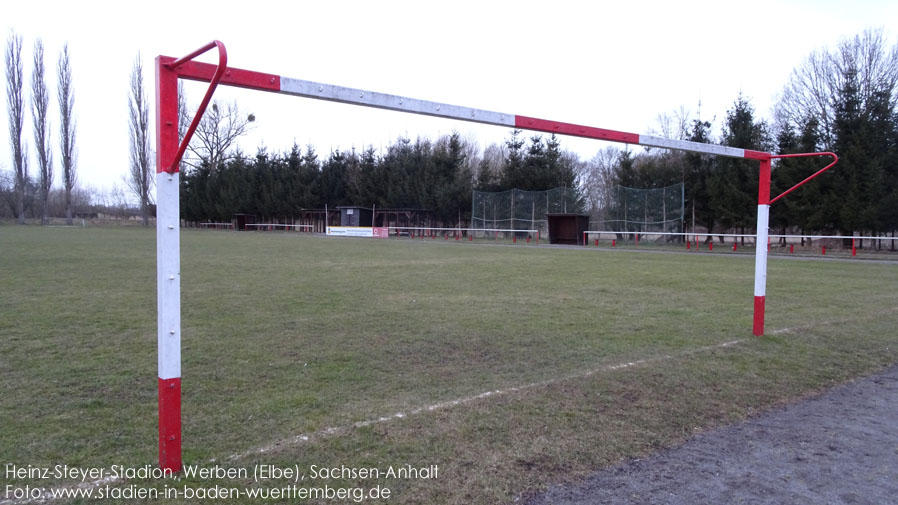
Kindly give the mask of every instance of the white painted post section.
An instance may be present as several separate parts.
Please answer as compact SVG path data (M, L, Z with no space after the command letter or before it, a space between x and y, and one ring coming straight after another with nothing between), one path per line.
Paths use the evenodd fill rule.
M756 243L755 274L754 292L755 302L755 317L761 317L760 324L763 324L763 319L766 290L767 267L769 230L769 205L759 205L758 209Z
M180 260L179 173L158 172L156 177L157 227L157 325L159 412L159 440L160 468L177 472L181 467L181 321L180 298Z
M280 92L284 94L402 112L448 118L494 125L515 126L515 115L407 97L292 78L280 76Z
M157 193L156 197L157 207L157 275L158 297L157 302L158 316L158 370L159 378L165 380L181 377L180 342L181 331L180 326L180 263L179 254L180 250L179 239L179 173L159 172L156 179Z

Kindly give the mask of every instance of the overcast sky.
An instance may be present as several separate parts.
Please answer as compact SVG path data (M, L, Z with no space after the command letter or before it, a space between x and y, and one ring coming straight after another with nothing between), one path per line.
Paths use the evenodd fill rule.
M55 94L55 65L64 42L69 42L74 78L79 183L106 189L122 182L128 168L128 86L130 71L139 52L143 62L149 95L153 101L153 59L158 55L181 56L216 38L227 46L230 66L447 103L638 133L658 129L657 115L684 107L696 118L701 100L701 118L714 121L714 135L719 134L721 120L740 92L752 101L759 115L769 119L771 107L793 69L813 50L828 47L869 27L884 26L892 42L898 30L898 2L810 0L734 2L724 1L644 1L638 2L560 1L344 2L333 0L309 2L228 1L82 2L31 0L5 3L1 23L5 41L11 30L23 36L26 79L30 85L33 40L43 38L53 97L51 123L54 146L58 139L58 113ZM313 144L323 158L333 149L384 147L400 136L432 138L456 130L484 146L507 137L507 129L222 87L215 93L219 101L237 101L242 110L256 114L256 129L240 143L249 155L262 145L277 153L293 145ZM598 141L563 138L563 146L589 159L604 146ZM12 169L4 92L0 170ZM187 98L192 107L200 100L205 85L187 83ZM34 159L30 112L26 125L30 156Z

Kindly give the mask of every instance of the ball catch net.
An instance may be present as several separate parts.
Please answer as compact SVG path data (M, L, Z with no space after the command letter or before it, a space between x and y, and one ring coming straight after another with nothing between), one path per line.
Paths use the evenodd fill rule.
M584 200L576 189L572 188L560 187L544 191L530 191L515 189L499 192L473 191L471 227L475 229L526 231L539 230L540 235L548 236L548 227L547 214L575 213L580 215L586 211L586 205Z

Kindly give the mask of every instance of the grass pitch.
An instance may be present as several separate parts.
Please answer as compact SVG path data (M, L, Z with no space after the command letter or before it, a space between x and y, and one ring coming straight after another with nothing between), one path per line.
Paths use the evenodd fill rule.
M795 261L772 257L768 275L767 337L751 337L753 259L749 256L721 256L472 244L465 242L325 238L292 233L245 233L183 230L182 234L183 434L185 464L250 468L259 463L290 467L439 467L438 478L308 479L302 486L390 487L390 503L503 503L552 483L576 479L604 465L676 444L697 432L740 419L898 361L898 265L883 263ZM0 460L22 466L139 467L156 462L155 231L136 228L55 229L3 226L0 230L2 286L0 293ZM186 486L271 487L250 479L187 480ZM166 483L136 479L127 483L160 488ZM71 481L35 482L67 486Z

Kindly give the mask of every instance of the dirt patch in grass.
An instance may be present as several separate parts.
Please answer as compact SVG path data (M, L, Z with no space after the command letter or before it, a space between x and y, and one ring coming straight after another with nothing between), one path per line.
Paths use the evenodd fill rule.
M746 421L698 435L680 446L605 469L573 485L551 487L548 491L522 500L525 505L560 505L592 503L689 505L698 503L819 504L892 503L898 494L898 432L894 429L898 415L898 365L853 383L836 387L818 396L756 416Z

